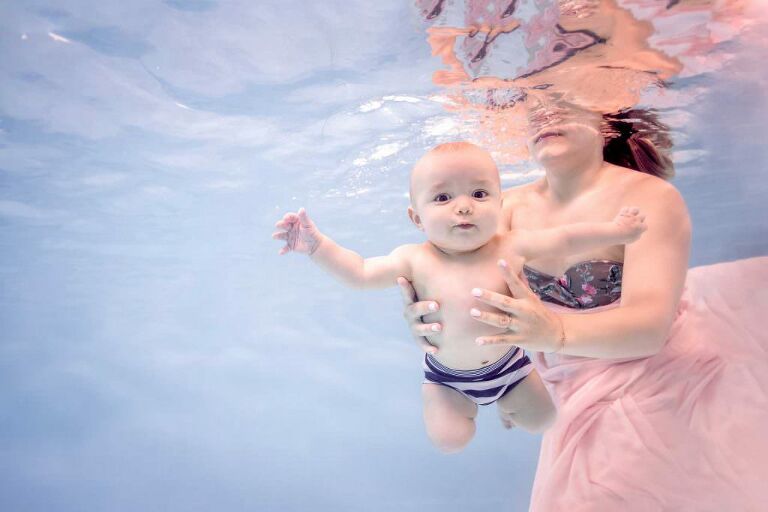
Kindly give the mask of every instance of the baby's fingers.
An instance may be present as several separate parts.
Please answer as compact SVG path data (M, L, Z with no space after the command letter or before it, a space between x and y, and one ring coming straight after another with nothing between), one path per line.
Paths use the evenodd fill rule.
M275 225L276 228L288 230L289 229L295 224L296 220L291 218L287 219L284 216L284 218L276 222Z
M304 208L300 208L298 212L297 219L303 226L307 226L307 227L311 226L312 222L309 217Z
M288 238L288 232L286 231L279 231L281 232L276 232L272 234L272 239L279 240L287 240Z
M639 208L637 207L624 207L619 211L619 216L637 216L640 212Z

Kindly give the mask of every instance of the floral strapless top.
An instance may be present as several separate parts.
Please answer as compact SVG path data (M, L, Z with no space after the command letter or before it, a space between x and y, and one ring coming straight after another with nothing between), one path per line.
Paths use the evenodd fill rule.
M592 260L574 264L563 275L558 277L547 274L527 266L522 267L529 286L543 301L554 303L566 307L578 309L587 309L609 304L619 299L621 295L622 272L623 266L621 262L606 260Z

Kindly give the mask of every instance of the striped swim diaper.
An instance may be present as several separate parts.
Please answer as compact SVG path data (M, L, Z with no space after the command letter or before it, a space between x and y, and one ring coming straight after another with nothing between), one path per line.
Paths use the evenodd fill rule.
M487 366L470 370L458 370L447 367L438 362L430 353L425 355L423 366L425 377L424 383L431 383L444 385L458 391L479 405L488 405L498 400L524 379L534 368L530 360L523 350L518 347L512 347L505 355L495 362Z

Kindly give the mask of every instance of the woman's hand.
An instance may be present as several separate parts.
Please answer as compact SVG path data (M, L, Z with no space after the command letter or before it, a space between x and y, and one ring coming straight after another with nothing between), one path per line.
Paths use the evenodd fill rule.
M508 329L504 334L477 338L476 342L481 345L492 344L508 344L515 345L527 350L541 352L556 352L562 349L565 339L562 322L557 314L547 309L533 291L530 290L517 273L513 272L504 260L499 260L499 267L508 285L512 297L482 289L473 288L472 293L480 301L499 309L499 313L483 311L473 308L469 313L477 320L492 326Z
M434 355L439 349L430 343L425 336L438 336L442 329L441 323L424 323L421 317L430 313L436 312L440 306L434 301L419 301L414 288L408 280L403 277L398 277L397 282L402 294L403 300L405 305L404 316L407 322L415 340L423 351Z

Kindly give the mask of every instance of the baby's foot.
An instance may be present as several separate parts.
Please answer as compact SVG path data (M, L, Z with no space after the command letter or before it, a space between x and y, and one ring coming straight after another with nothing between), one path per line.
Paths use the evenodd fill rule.
M513 420L511 414L503 412L500 408L498 411L501 422L505 429L511 429L517 426L516 425Z
M644 222L646 216L640 212L639 208L635 207L623 207L614 219L613 222L624 243L630 243L636 241L647 228L647 226Z

